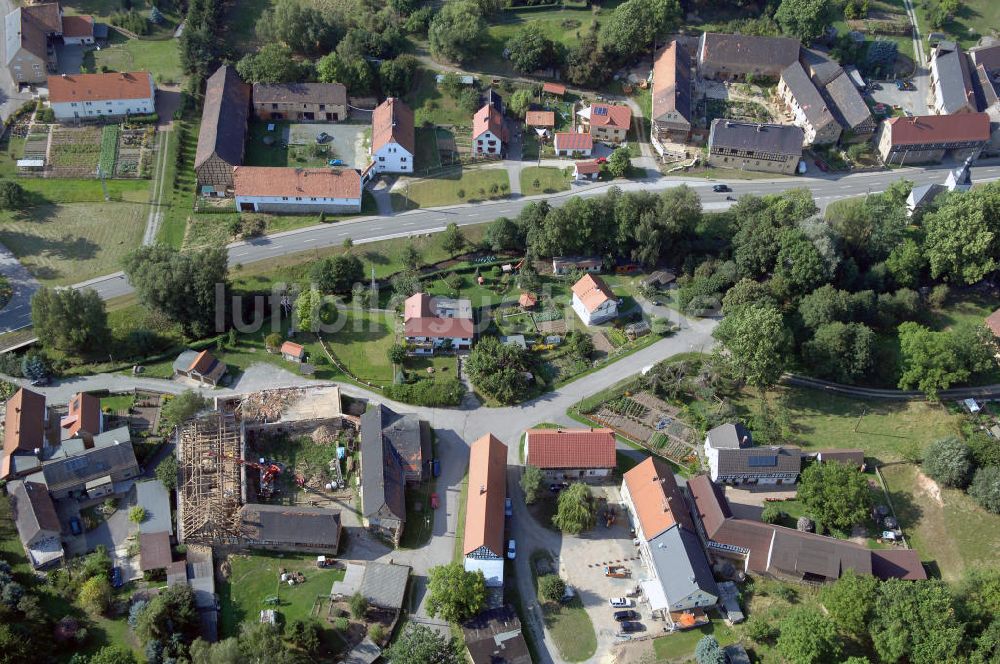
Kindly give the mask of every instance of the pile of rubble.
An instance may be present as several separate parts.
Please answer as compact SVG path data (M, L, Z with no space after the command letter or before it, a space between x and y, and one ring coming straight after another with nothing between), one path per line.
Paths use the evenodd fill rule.
M302 396L302 390L298 388L287 388L285 389L256 392L244 396L237 405L236 410L244 421L253 422L277 422L288 405Z

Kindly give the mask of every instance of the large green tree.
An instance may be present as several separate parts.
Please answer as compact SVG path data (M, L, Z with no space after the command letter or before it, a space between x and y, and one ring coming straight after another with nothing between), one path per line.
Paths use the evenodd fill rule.
M351 291L353 285L362 281L364 277L364 271L362 261L356 256L349 253L343 253L314 263L310 271L310 278L318 290L324 293L346 293Z
M136 664L136 659L132 651L124 646L115 644L117 645L108 645L103 647L88 658L89 664Z
M383 654L384 658L393 664L424 664L430 662L437 664L461 664L464 660L460 654L460 649L454 638L448 638L424 625L410 622L396 641Z
M515 403L524 398L527 386L526 374L530 367L530 360L526 351L518 346L501 344L496 337L485 337L476 344L465 364L465 370L475 386L485 394L504 404Z
M824 30L834 19L836 15L835 5L825 0L782 0L774 17L785 33L796 37L806 44L822 35Z
M934 399L939 391L967 380L975 373L988 370L991 365L991 341L983 330L959 327L954 330L936 332L914 322L903 322L898 329L903 369L898 383L901 389L918 389Z
M343 56L337 52L331 52L319 59L316 63L316 70L319 81L328 83L339 82L346 86L352 95L364 95L371 94L375 88L375 75L369 63L361 56Z
M485 232L484 241L493 252L522 249L525 238L518 225L508 217L499 217L489 224Z
M557 512L552 518L552 523L564 533L577 534L593 528L596 520L596 510L592 493L590 489L586 484L577 482L561 492L558 499Z
M236 69L242 79L249 83L286 83L303 81L307 76L310 68L293 59L291 49L281 44L271 43L265 45L256 53L246 55L236 63Z
M817 328L812 339L803 345L803 355L814 375L843 383L853 383L867 374L874 364L876 340L874 332L862 323L844 323L836 321L824 324Z
M198 635L200 627L199 615L194 602L193 590L187 584L176 584L163 590L153 598L139 615L135 629L136 633L144 641L157 640L164 644L175 635L188 644Z
M914 581L891 579L880 585L876 597L873 616L869 629L875 650L881 661L894 662L904 660L914 664L938 664L942 662L956 661L966 628L957 617L950 589L939 580Z
M470 572L466 571L461 563L451 563L434 567L429 570L428 595L427 605L429 616L434 617L439 616L448 622L460 622L476 614L483 608L486 599L485 580L482 571Z
M751 387L765 389L777 383L783 373L787 359L788 337L780 311L773 307L761 304L749 304L726 316L713 333L721 342L726 352L725 359L731 368L734 375Z
M413 86L413 82L420 64L416 58L408 54L404 54L390 60L384 60L379 67L379 76L383 94L388 97L401 97L409 92Z
M486 24L478 5L470 0L449 0L433 18L428 32L431 52L434 57L457 62L463 62L473 55L480 47L486 33Z
M976 471L968 490L969 495L983 508L996 514L1000 514L1000 466L993 465L980 468Z
M945 279L950 282L972 284L981 280L1000 265L1000 184L990 183L966 193L946 195L937 210L925 215L923 222L926 233L924 249L929 260L932 277Z
M834 463L814 463L806 467L801 474L798 497L806 509L807 513L828 528L848 533L852 527L866 519L872 504L872 498L866 477L851 465L832 462Z
M215 327L217 321L225 322L228 266L226 249L221 246L197 251L181 252L161 244L143 247L131 253L124 261L124 271L142 303L161 312L182 326L186 333L198 337L206 335Z
M801 664L816 664L835 661L840 650L837 634L836 625L828 618L815 609L806 607L795 607L788 611L780 623L780 631L776 646L785 661Z
M545 35L538 25L529 23L526 27L519 30L507 41L506 46L514 70L520 73L528 73L559 65L559 53L554 42Z
M316 4L299 0L277 0L262 12L256 23L256 33L262 43L281 43L297 53L305 55L314 55L331 50L335 45L339 36L343 34L339 16L328 7L322 9Z
M33 328L43 346L78 355L105 350L109 335L105 306L97 292L91 289L82 290L70 289L54 290L42 286L34 295L31 303Z
M654 39L674 31L679 25L682 15L680 3L676 0L628 0L615 8L601 35L601 42L621 58L627 58L642 51L652 48Z
M878 587L878 581L872 576L858 574L853 570L847 569L837 581L822 588L819 597L821 603L833 621L846 633L855 637L866 636L874 607L875 597Z
M932 442L925 450L923 455L922 468L925 473L940 484L949 487L963 487L969 482L973 467L972 453L968 446L965 442L954 437L949 437Z

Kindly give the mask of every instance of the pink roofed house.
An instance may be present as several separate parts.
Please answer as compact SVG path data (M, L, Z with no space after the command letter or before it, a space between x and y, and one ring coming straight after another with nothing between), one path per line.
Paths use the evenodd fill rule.
M472 134L472 152L474 156L501 156L508 138L508 134L504 125L502 113L492 104L485 104L474 116Z
M404 336L408 350L415 354L427 355L432 354L437 350L459 350L471 348L475 334L470 300L433 297L425 293L417 293L406 300L404 304Z

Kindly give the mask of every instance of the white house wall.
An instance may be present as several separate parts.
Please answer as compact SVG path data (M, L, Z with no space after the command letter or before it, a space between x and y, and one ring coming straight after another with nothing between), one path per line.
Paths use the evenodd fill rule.
M485 559L466 557L464 561L464 568L468 572L482 571L485 578L486 587L502 587L504 578L504 561L502 558L494 559Z
M372 156L375 166L375 170L380 173L386 172L393 173L409 173L413 172L413 155L397 143L391 142L383 146L376 152Z
M309 197L302 197L302 201L295 197L264 196L236 196L235 201L236 211L275 212L288 212L294 214L305 214L319 212L339 213L344 212L361 212L361 198ZM252 210L248 210L245 206L252 206Z

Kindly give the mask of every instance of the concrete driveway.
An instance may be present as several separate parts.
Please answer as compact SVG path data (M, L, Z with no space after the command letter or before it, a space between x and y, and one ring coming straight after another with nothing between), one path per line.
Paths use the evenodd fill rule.
M878 81L882 89L870 91L871 97L876 101L892 107L897 105L915 115L926 115L930 113L927 102L927 91L922 89L922 81L914 77L915 90L899 90L893 81Z
M289 145L308 145L315 144L317 135L323 131L334 138L326 143L337 158L345 162L346 167L363 169L369 161L365 144L365 133L369 126L362 124L338 123L293 123L288 126L287 141Z

